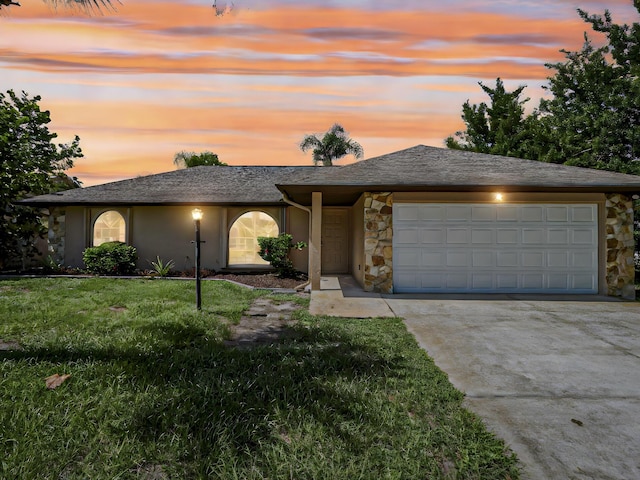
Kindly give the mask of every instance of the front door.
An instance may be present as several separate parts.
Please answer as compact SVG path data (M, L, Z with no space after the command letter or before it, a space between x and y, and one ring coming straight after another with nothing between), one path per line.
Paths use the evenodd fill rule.
M348 209L342 208L328 208L324 207L322 215L322 241L321 262L322 274L339 274L348 273L349 261Z

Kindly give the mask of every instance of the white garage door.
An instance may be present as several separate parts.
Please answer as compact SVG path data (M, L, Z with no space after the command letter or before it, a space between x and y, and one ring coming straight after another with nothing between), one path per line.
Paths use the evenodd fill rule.
M393 239L394 291L398 293L420 292L553 293L598 293L598 240L597 204L433 204L399 203L393 206Z

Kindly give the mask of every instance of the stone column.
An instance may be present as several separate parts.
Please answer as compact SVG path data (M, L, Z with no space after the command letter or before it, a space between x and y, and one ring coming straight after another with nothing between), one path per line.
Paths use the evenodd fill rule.
M622 194L607 194L605 206L606 214L606 278L608 295L622 297L626 299L635 299L634 241L633 234L633 204L631 198Z
M51 208L49 212L48 223L48 254L56 264L64 265L65 261L65 236L66 232L65 219L65 210L62 208Z
M393 194L389 192L373 193L365 192L364 209L364 237L365 267L364 290L381 293L392 293L393 289L392 218Z

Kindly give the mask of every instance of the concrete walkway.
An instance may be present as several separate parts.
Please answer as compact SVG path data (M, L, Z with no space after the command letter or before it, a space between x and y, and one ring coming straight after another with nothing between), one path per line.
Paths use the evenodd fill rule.
M466 393L466 405L483 418L486 424L517 453L524 466L523 479L640 479L640 303L617 301L608 297L500 296L379 296L349 297L349 292L337 292L335 282L329 281L326 290L312 293L311 305L317 314L364 317L365 307L372 316L388 316L389 312L403 318L409 330L456 387Z

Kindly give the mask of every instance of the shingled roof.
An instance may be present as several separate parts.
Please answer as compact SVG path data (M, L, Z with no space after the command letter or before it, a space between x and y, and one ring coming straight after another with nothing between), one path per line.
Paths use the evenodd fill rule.
M224 166L199 166L135 178L35 197L20 202L29 205L154 205L158 204L169 205L197 204L236 205L248 204L257 205L282 205L282 193L276 188L275 184L286 182L299 170L313 170L313 166L304 167Z
M303 166L293 167L273 166L213 167L201 166L36 197L20 202L29 205L177 205L183 204L216 205L282 205L283 192L298 203L309 204L312 191L322 191L324 205L347 205L353 203L363 191L485 191L499 188L504 191L597 192L640 192L640 176L630 175L506 157L418 145L414 147L344 166L324 167Z
M365 191L479 191L500 188L507 191L610 192L640 192L640 176L617 173L501 156L418 145L414 147L326 171L320 168L297 172L289 182L281 183L277 186L295 200L305 204L310 201L309 191L321 191L330 202L349 202Z

